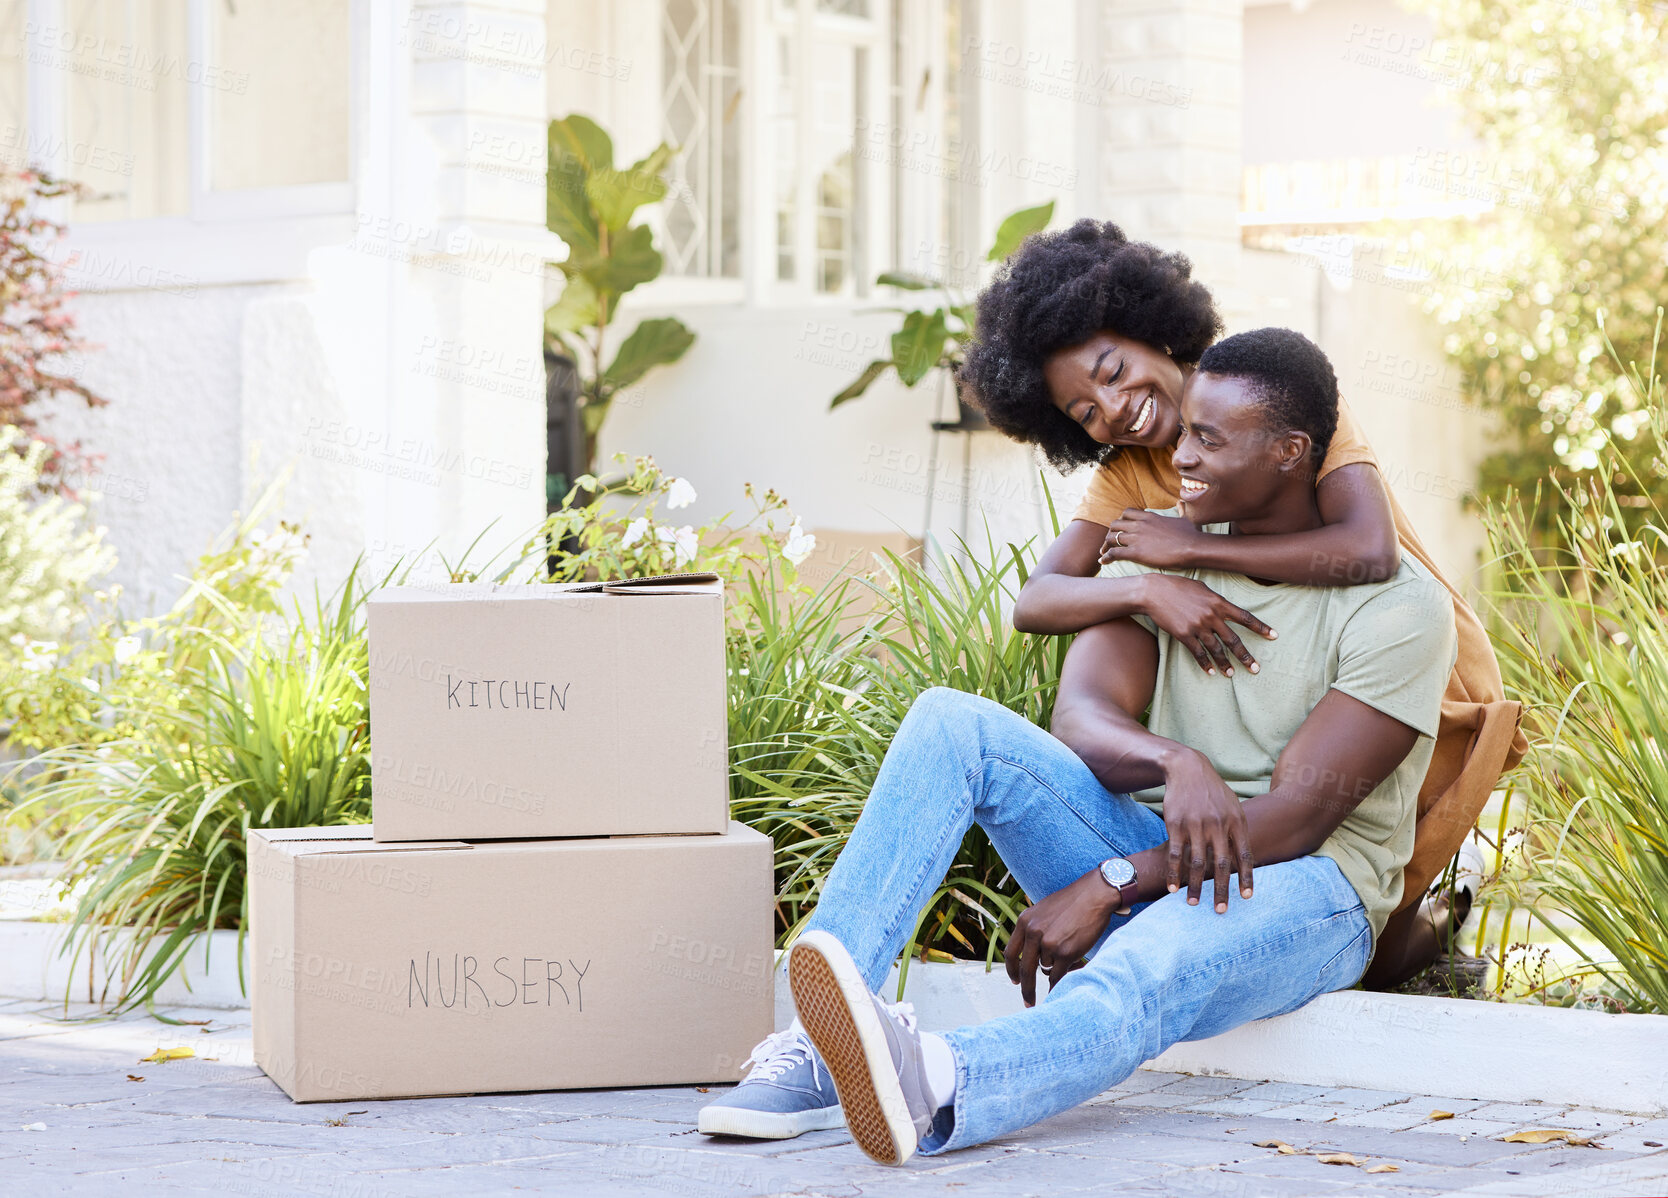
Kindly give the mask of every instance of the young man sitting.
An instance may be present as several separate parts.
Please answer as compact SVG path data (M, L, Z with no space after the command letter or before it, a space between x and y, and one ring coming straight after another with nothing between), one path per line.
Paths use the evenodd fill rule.
M1257 667L1205 674L1192 653L1144 619L1116 619L1081 632L1062 674L1051 735L993 701L939 687L921 694L900 726L862 814L787 965L799 1019L755 1050L756 1068L740 1086L701 1112L701 1131L783 1137L844 1120L867 1155L886 1164L977 1144L1061 1112L1115 1085L1175 1041L1206 1038L1248 1021L1284 1013L1359 979L1398 897L1456 638L1448 593L1408 554L1395 575L1381 583L1325 588L1266 583L1213 570L1160 572L1120 561L1106 571L1152 577L1176 603L1216 593L1254 612L1277 634L1258 648ZM1225 339L1205 353L1182 395L1181 515L1238 534L1299 532L1319 525L1312 475L1337 424L1337 380L1320 349L1290 330L1266 329ZM974 822L981 825L1034 904L1018 919L1004 958L1029 1010L941 1035L920 1032L908 1004L887 1004L875 993ZM1037 972L1051 983L1044 1003L1035 1006Z

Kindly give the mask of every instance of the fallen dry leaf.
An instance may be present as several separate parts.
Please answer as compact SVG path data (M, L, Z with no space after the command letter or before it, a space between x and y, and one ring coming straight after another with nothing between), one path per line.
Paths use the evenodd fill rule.
M1254 1146L1258 1147L1273 1148L1282 1154L1299 1154L1300 1150L1295 1148L1285 1141L1274 1139L1255 1142Z
M1316 1159L1325 1164L1334 1165L1344 1165L1359 1167L1366 1163L1348 1152L1336 1152L1334 1153L1316 1153Z
M128 1074L126 1079L132 1082L141 1082L145 1080L143 1076L138 1075Z
M1573 1146L1596 1146L1591 1138L1581 1136L1569 1129L1531 1129L1511 1133L1499 1138L1502 1142L1543 1144L1556 1140L1562 1140Z
M164 1063L174 1060L191 1058L195 1056L194 1050L186 1045L173 1048L158 1048L153 1054L141 1059L140 1063Z
M1378 1173L1395 1172L1399 1171L1399 1166L1388 1163L1382 1163L1364 1168L1364 1172L1369 1173Z
M1437 1121L1451 1119L1455 1117L1453 1112L1441 1110L1432 1110L1428 1118L1433 1121Z

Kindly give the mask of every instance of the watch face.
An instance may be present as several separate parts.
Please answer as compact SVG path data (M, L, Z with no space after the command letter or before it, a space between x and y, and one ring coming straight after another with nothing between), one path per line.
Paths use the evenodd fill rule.
M1114 858L1102 863L1100 868L1103 877L1110 884L1117 887L1121 887L1136 880L1136 870L1131 862L1123 858Z

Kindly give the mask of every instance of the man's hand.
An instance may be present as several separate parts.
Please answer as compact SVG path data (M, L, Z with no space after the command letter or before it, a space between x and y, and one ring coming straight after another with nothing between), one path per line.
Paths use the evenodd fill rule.
M1110 524L1098 559L1103 564L1114 561L1131 561L1158 569L1184 569L1193 566L1192 555L1204 537L1212 535L1201 531L1186 518L1166 516L1141 508L1126 508L1120 517Z
M1203 754L1185 748L1165 768L1163 810L1168 836L1166 886L1171 893L1186 885L1189 905L1198 904L1204 878L1213 875L1216 912L1227 912L1230 888L1229 875L1238 872L1242 898L1252 898L1253 860L1250 829L1242 803Z
M1098 867L1020 914L1004 953L1008 977L1020 986L1025 1007L1035 1006L1036 976L1039 965L1052 986L1076 966L1105 930L1110 917L1118 911L1120 894L1101 877Z
M1271 640L1276 633L1253 614L1227 600L1198 580L1163 574L1147 574L1138 577L1143 589L1143 613L1193 655L1201 668L1213 675L1219 667L1224 674L1231 675L1233 671L1232 657L1236 657L1254 674L1259 668L1253 656L1229 625L1231 620Z

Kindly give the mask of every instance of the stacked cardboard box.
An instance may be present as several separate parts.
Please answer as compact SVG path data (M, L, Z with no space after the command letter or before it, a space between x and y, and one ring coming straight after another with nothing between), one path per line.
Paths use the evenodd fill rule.
M298 1102L496 1091L731 1081L772 1024L772 876L769 838L728 820L723 590L715 575L689 575L563 587L471 585L384 588L369 600L373 825L252 831L249 890L256 1062Z

